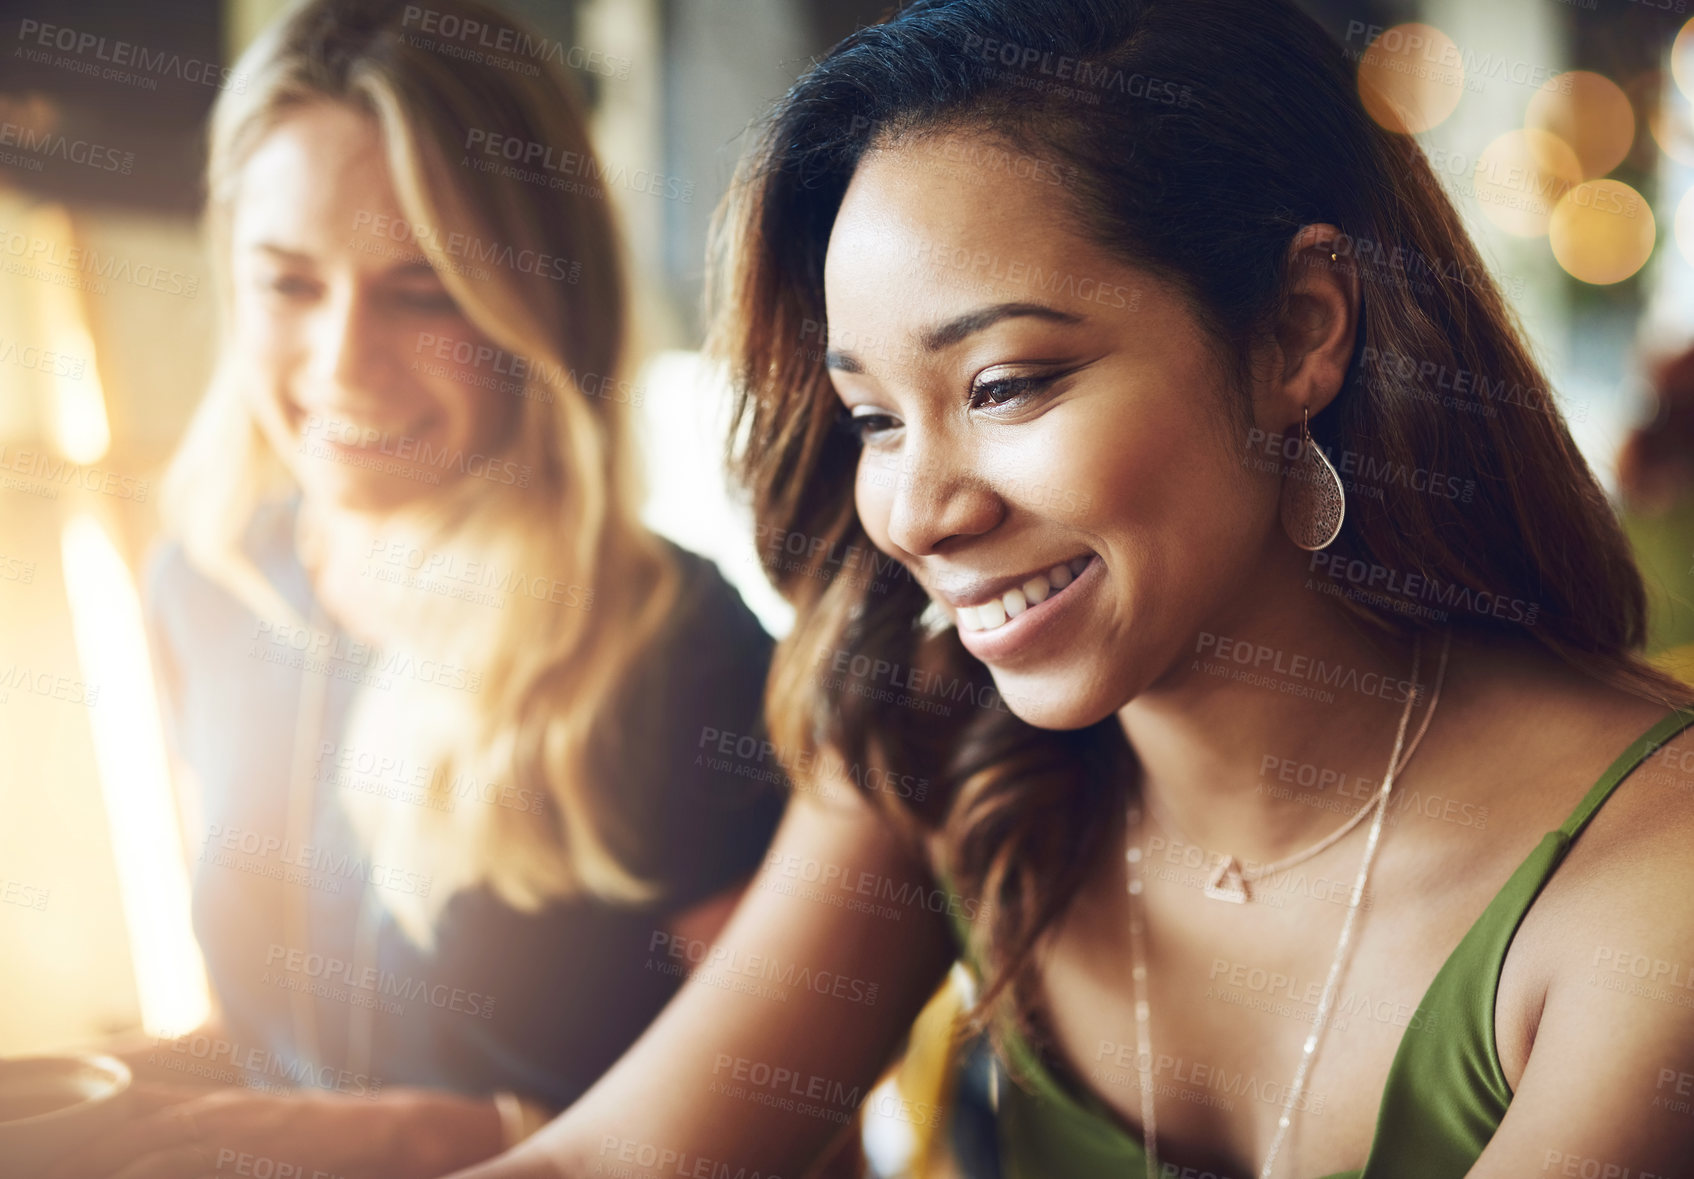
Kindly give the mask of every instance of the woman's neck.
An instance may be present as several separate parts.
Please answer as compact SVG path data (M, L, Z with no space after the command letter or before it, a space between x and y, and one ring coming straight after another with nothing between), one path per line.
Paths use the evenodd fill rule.
M391 528L384 517L350 511L303 497L296 522L296 549L312 584L316 600L329 617L358 640L379 645L388 636L384 621L390 614L383 606L385 586L370 574L373 567L371 557Z
M1141 765L1141 787L1157 811L1209 851L1226 852L1247 863L1273 861L1310 845L1334 829L1363 798L1353 789L1346 808L1305 805L1349 782L1382 782L1411 687L1413 643L1368 628L1295 578L1255 587L1252 605L1202 630L1162 679L1120 710L1119 719ZM1417 678L1422 688L1406 729L1409 742L1427 704L1438 644L1424 643Z

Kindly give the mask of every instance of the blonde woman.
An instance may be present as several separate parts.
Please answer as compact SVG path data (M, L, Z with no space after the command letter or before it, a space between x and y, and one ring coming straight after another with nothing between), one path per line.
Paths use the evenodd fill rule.
M249 50L213 116L208 224L229 310L220 366L168 476L168 542L149 564L149 615L189 806L195 924L217 1000L213 1024L162 1040L134 1059L156 1080L225 1082L210 1094L164 1090L164 1107L70 1161L64 1174L175 1176L254 1166L292 1174L430 1176L498 1154L592 1083L674 993L765 849L785 797L755 738L771 641L713 566L641 527L629 413L638 395L620 376L624 289L614 228L577 99L546 39L469 0L430 6L317 0L295 8ZM514 167L488 143L541 144L554 166ZM465 52L467 29L491 30L511 53Z

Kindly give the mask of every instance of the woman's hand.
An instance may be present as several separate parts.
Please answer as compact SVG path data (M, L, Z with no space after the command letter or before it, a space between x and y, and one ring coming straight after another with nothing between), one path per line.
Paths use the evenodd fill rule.
M394 1090L373 1099L314 1092L279 1095L232 1087L209 1093L192 1087L143 1084L131 1090L132 1119L60 1163L46 1179L198 1179L226 1175L334 1176L338 1179L431 1179L492 1157L504 1147L501 1123L495 1103L425 1090Z

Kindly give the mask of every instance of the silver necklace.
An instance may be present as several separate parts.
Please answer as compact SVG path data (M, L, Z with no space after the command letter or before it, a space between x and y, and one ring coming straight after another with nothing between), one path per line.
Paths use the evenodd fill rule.
M1402 752L1416 694L1410 691L1397 728L1393 751L1383 783L1371 805L1374 811L1366 846L1311 1031L1307 1037L1275 1132L1258 1179L1270 1179L1278 1153L1285 1139L1328 1019L1348 952L1357 915L1380 838L1389 797L1396 774L1410 757ZM1139 808L1132 803L1127 813L1131 829L1137 833L1137 841L1126 851L1129 879L1132 968L1136 1018L1137 1062L1141 1093L1143 1137L1148 1179L1158 1179L1161 1169L1157 1152L1157 1128L1152 1070L1153 1064L1143 915ZM1450 631L1445 634L1438 669L1428 709L1419 736L1425 731L1438 702L1452 640ZM1421 633L1414 642L1411 679L1416 685L1423 641Z
M1249 866L1230 853L1209 852L1172 820L1161 805L1155 805L1152 796L1144 794L1142 801L1149 815L1184 843L1199 849L1206 860L1219 857L1203 887L1204 895L1213 899L1242 905L1253 898L1248 887L1264 877L1271 877L1317 855L1344 837L1376 807L1375 794L1341 826L1305 849L1273 862ZM1434 712L1433 702L1426 711L1419 728L1394 766L1392 773L1400 773L1413 756L1427 731ZM1409 694L1408 706L1414 698Z

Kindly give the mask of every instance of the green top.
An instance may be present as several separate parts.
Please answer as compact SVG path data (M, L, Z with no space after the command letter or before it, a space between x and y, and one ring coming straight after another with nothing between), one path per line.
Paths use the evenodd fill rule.
M1656 749L1694 722L1694 712L1672 711L1621 754L1558 829L1548 832L1475 922L1435 976L1409 1025L1419 1034L1403 1035L1389 1073L1372 1144L1363 1170L1338 1173L1324 1179L1463 1179L1496 1131L1512 1098L1494 1042L1494 1013L1499 980L1509 946L1525 914L1590 818L1619 782ZM1027 1080L1028 1089L1014 1083L1001 1086L998 1107L1001 1168L1004 1179L1096 1179L1104 1175L1139 1176L1146 1170L1144 1147L1091 1091L1069 1092L1052 1077L1028 1042L1013 1030L1005 1039L1015 1072Z

